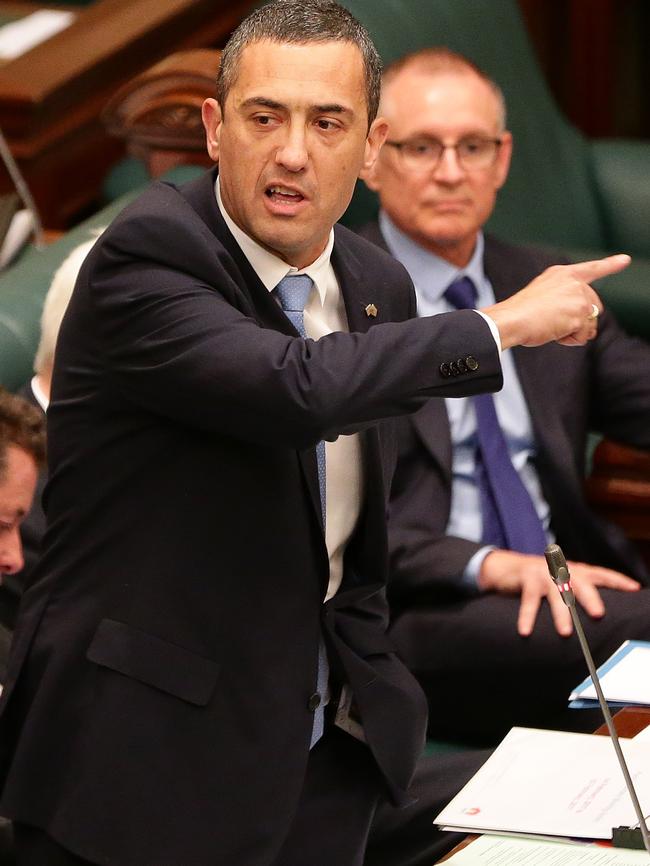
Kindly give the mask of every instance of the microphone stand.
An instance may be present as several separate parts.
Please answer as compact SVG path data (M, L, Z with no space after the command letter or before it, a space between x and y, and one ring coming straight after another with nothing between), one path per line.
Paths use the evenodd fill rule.
M34 241L37 249L42 249L45 245L42 225L39 213L30 191L20 171L2 131L0 129L0 156L15 187L26 208L30 212L33 221Z
M614 747L637 818L642 842L642 846L638 844L638 834L635 828L612 828L614 846L644 848L650 855L650 838L645 820L620 744L619 740L599 679L596 669L576 607L575 597L570 584L570 576L564 555L559 545L553 544L546 548L545 555L550 574L557 587L564 602L568 608L597 694L599 703Z

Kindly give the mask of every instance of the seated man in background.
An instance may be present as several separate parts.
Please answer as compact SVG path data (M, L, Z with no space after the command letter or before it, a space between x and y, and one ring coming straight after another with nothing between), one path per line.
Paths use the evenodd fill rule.
M22 569L23 565L22 547L19 528L30 509L37 481L39 468L43 465L45 457L45 418L23 398L13 395L0 387L0 581ZM6 663L11 634L4 626L0 625L0 683L4 682Z
M568 612L549 576L542 550L555 539L569 557L576 597L586 613L585 630L598 665L627 638L650 639L650 590L639 588L648 576L642 561L618 529L599 520L588 508L583 493L587 433L592 429L637 447L650 446L650 346L623 333L607 310L600 317L598 338L585 347L516 348L503 354L504 388L497 395L432 401L404 422L401 457L391 502L392 601L395 609L391 635L428 694L432 734L496 741L514 724L590 730L602 722L598 713L568 710L567 695L587 672ZM509 170L512 136L505 128L505 105L499 88L468 60L446 49L428 49L408 56L389 67L384 74L381 111L389 123L388 139L365 183L380 195L380 220L360 232L391 252L407 268L415 284L420 317L463 307L479 308L506 298L558 260L540 251L509 245L481 233ZM449 376L463 372L450 363ZM443 702L456 712L440 712Z
M30 382L21 389L20 395L43 413L43 418L49 404L54 355L60 325L74 287L79 270L83 261L95 242L94 238L74 248L55 272L44 302L40 323L40 339L34 361L34 375ZM44 467L38 479L33 506L20 528L24 565L19 571L7 574L0 588L0 625L7 633L13 630L21 595L40 553L41 542L45 529L45 519L41 499L47 475Z

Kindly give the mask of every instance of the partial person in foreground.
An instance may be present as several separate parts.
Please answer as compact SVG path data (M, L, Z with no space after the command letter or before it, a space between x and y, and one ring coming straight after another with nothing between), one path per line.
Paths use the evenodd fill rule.
M44 418L26 401L0 388L0 586L14 574L22 569L23 561L20 527L31 508L38 475L45 458L45 443ZM0 866L14 866L13 837L10 822L0 817ZM11 641L11 630L0 622L0 691L5 680L7 658Z
M21 397L10 394L4 388L0 388L0 583L21 570L24 562L20 532L20 527L31 508L39 471L45 460L45 422L42 414ZM5 626L0 624L0 684L4 683L11 633Z
M627 638L650 639L650 590L642 588L648 577L643 561L618 528L599 519L587 506L583 489L587 435L591 430L639 447L650 447L650 346L626 335L606 309L599 317L599 335L588 346L568 348L556 345L507 351L502 356L504 388L494 396L431 401L404 423L390 509L391 600L394 610L391 635L427 693L432 734L494 743L514 724L592 731L601 721L597 713L568 710L568 693L587 673L567 608L549 577L543 554L545 544L556 539L571 560L573 582L593 652L599 664ZM508 173L513 138L506 128L504 99L498 87L469 61L445 48L416 52L394 63L385 71L380 111L389 123L388 139L365 181L381 198L379 220L360 231L405 265L415 285L419 316L424 317L465 306L484 307L507 298L559 259L538 250L508 244L482 232ZM451 378L459 374L460 362L449 367Z
M127 208L103 234L83 265L59 335L48 418L50 479L46 493L47 528L42 557L22 602L0 709L1 812L15 821L18 865L49 863L124 866L318 866L374 864L365 847L377 812L412 802L411 781L424 744L427 702L386 636L386 506L396 453L395 420L436 396L472 394L501 387L500 347L560 340L579 344L595 337L600 301L588 281L627 265L626 256L554 270L504 303L427 319L415 319L412 285L404 269L385 253L334 223L348 206L358 173L371 168L387 130L377 115L381 63L365 31L344 8L330 2L287 0L258 8L237 28L223 51L215 98L203 106L208 149L220 168L181 188L158 182ZM467 370L452 379L444 373L451 360L463 356ZM433 862L430 853L409 853L410 863ZM392 863L400 864L407 848L398 844ZM429 812L426 846L434 841Z
M22 397L43 413L44 419L49 402L56 341L63 316L71 295L81 264L94 243L94 238L79 245L73 249L55 272L44 302L40 323L40 337L34 361L34 376L18 393ZM47 467L43 466L40 473L31 510L21 525L20 533L23 551L23 567L17 572L6 576L0 588L0 624L10 631L14 628L20 599L39 557L46 523L42 500L43 492L47 478Z

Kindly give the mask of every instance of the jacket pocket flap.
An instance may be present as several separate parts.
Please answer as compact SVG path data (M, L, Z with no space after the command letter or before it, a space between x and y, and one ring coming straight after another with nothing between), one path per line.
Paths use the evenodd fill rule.
M142 682L196 705L206 706L215 687L220 667L218 663L121 622L104 618L100 623L86 654L89 660Z

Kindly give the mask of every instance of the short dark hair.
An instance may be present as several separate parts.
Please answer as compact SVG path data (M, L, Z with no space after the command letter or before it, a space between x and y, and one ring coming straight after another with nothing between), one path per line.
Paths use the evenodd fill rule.
M332 0L274 0L257 9L244 19L232 34L222 52L217 80L217 98L223 114L227 96L237 76L239 62L244 48L252 43L263 41L302 44L335 41L351 42L359 48L363 60L366 86L366 98L369 126L377 115L381 84L381 59L366 29L347 9Z
M499 125L503 131L506 127L506 107L504 95L498 84L480 67L467 57L444 46L433 46L417 50L401 57L387 65L383 73L382 83L385 88L406 68L415 67L425 73L435 74L449 72L469 72L475 74L487 84L494 94L497 101L499 112Z
M0 385L0 482L4 481L7 461L7 448L12 445L22 449L32 456L37 466L42 467L45 462L45 418L42 412L22 397L12 394Z

